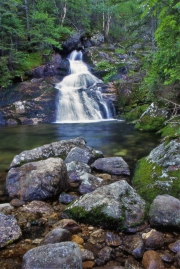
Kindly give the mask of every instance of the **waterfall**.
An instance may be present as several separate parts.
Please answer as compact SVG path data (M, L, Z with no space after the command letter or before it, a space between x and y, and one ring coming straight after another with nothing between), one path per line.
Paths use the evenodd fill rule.
M71 74L65 77L60 83L56 84L56 87L59 91L57 105L57 109L56 122L75 122L107 119L111 118L111 114L108 107L107 103L103 99L101 92L101 88L97 86L98 83L102 83L102 81L90 73L86 64L82 61L83 56L81 51L75 51L70 54L68 58L70 63Z

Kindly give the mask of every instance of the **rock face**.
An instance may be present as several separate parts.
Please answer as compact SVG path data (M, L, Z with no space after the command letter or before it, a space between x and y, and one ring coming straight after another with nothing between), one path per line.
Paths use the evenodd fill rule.
M11 243L19 238L22 234L21 230L17 223L16 218L15 220L14 216L8 215L7 216L2 213L0 213L0 248L1 248Z
M28 251L23 257L22 269L41 269L50 268L57 269L61 268L78 269L82 269L82 262L81 253L77 245L77 244L70 242L64 242L62 243L58 243L45 245L43 246L37 247Z
M100 158L94 162L91 166L91 168L93 168L99 171L105 172L113 175L130 175L130 171L128 166L126 162L120 157L113 157L109 158Z
M180 200L168 195L160 195L156 197L151 205L149 213L150 221L151 225L156 226L171 227L180 228Z
M90 223L105 225L109 227L116 227L121 229L133 226L137 226L144 221L145 213L145 203L136 193L133 189L126 181L122 180L111 184L110 185L97 188L96 190L89 194L85 194L84 196L77 200L70 206L66 208L65 213L77 220L87 221Z
M6 189L8 194L10 198L17 198L21 199L25 201L42 200L52 197L64 191L68 188L68 177L66 167L62 159L58 158L51 158L41 161L36 162L32 162L22 165L21 167L11 168L7 175L6 182Z
M33 79L28 82L23 82L16 85L13 89L11 88L4 90L0 90L0 107L1 111L0 116L0 125L6 125L29 124L46 123L55 121L56 113L56 104L55 102L58 91L54 86L55 84L59 82L59 78L53 77L51 78L41 79Z
M156 104L152 103L147 109L141 116L138 122L135 126L136 129L141 129L147 131L157 131L163 127L165 120L167 120L168 116L168 112L164 109L160 109Z
M63 42L62 46L65 52L67 53L71 52L71 51L76 49L77 50L91 47L92 46L100 46L104 41L104 37L101 33L97 33L92 36L86 35L88 34L75 33L75 34L71 36L64 42Z
M36 68L29 72L28 71L28 75L33 77L34 78L38 78L49 77L57 75L62 76L68 75L70 71L70 64L68 60L66 59L63 60L59 54L54 54L51 62L45 65L40 66Z
M133 181L134 186L142 197L150 202L152 202L154 198L158 195L167 194L171 195L179 199L180 197L179 187L180 185L180 143L178 139L174 139L176 140L171 140L168 144L164 142L157 147L153 150L151 152L148 157L142 159L138 161L137 167L135 173Z

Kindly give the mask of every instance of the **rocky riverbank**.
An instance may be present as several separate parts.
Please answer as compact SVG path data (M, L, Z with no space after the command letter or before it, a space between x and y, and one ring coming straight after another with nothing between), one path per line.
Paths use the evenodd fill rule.
M170 195L168 189L159 195L158 194L149 201L145 196L144 201L138 194L139 190L131 187L129 179L129 166L121 157L111 158L104 158L102 153L87 146L84 138L77 138L67 141L60 141L31 150L25 151L14 157L7 176L6 187L9 203L0 205L0 258L0 265L2 269L69 268L79 268L140 269L179 268L180 264L180 200Z

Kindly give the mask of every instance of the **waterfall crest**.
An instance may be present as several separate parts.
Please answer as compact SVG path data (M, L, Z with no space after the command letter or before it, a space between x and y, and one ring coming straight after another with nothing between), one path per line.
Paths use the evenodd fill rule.
M56 87L59 91L58 97L57 108L56 122L72 122L93 121L111 118L111 114L106 103L103 99L101 92L101 88L97 87L97 83L102 83L102 81L93 75L88 71L88 68L82 59L82 51L73 51L68 57L70 64L71 74L65 77L60 83L56 84Z

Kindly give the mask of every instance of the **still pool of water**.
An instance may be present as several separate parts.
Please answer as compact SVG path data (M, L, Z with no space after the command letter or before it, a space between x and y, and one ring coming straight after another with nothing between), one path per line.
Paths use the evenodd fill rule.
M147 133L136 131L133 126L123 121L111 120L113 121L105 121L85 123L75 123L53 124L48 124L32 126L22 126L0 127L0 183L5 182L8 167L14 156L25 150L31 149L42 145L61 140L66 140L80 136L84 137L87 142L87 145L103 152L105 156L113 157L114 156L119 156L123 157L130 167L132 172L133 172L137 160L142 157L148 155L151 150L158 144L160 137L152 133Z

